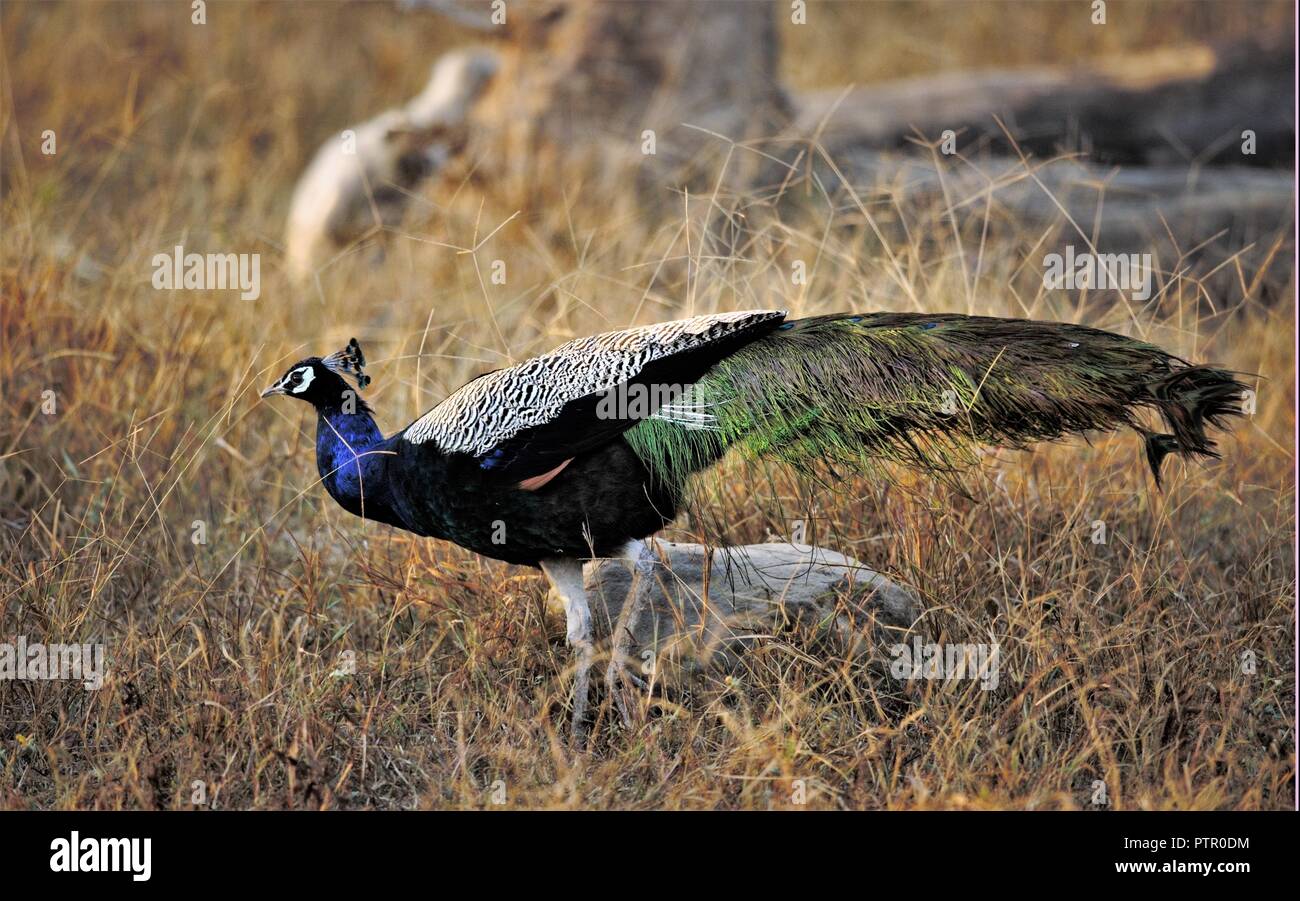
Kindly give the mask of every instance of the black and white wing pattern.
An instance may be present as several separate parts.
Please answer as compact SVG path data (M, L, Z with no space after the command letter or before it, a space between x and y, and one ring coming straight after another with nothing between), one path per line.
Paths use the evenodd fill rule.
M599 402L621 386L689 384L720 359L782 325L786 311L747 311L702 316L580 338L511 368L492 371L469 382L409 426L401 436L412 445L434 444L442 454L463 454L478 460L480 468L513 478L526 478L545 471L574 455L602 444L658 410L664 396L650 391L651 404L637 406L633 415L601 416Z

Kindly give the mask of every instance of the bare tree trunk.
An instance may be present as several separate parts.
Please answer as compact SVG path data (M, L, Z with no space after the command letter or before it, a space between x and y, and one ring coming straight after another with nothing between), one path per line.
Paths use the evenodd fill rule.
M739 140L777 133L791 120L790 106L777 78L778 45L773 4L768 0L605 2L576 0L547 7L527 7L510 26L501 53L501 71L474 114L478 142L470 149L484 173L523 196L567 170L599 162L622 173L635 166L643 184L670 176L684 182L703 174L715 174L700 152L718 148L720 142L690 125Z

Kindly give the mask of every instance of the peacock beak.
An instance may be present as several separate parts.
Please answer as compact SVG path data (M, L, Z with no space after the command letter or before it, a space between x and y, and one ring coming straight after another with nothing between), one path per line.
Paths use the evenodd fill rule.
M281 383L276 383L265 390L260 394L261 398L265 398L277 395L284 395L286 392Z

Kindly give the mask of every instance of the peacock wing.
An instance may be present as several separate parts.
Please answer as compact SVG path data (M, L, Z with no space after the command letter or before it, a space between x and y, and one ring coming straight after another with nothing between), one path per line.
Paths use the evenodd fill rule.
M404 430L401 440L413 446L432 445L445 455L466 455L484 473L537 488L575 456L609 442L641 421L673 408L694 381L720 360L781 325L785 311L748 311L701 316L577 339L516 366L487 373L467 383ZM706 428L707 414L677 408L674 415L686 421L696 416Z

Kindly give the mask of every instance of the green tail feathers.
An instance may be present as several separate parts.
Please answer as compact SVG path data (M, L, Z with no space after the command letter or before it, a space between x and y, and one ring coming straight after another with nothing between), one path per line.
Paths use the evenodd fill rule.
M1068 324L968 316L883 313L816 317L791 322L718 362L678 401L626 432L628 442L653 472L679 486L734 447L747 456L778 460L801 469L820 463L853 466L876 460L894 461L935 472L950 472L969 464L980 444L1018 448L1070 434L1129 426L1144 436L1148 461L1159 486L1161 461L1170 453L1218 456L1205 427L1223 428L1225 416L1240 414L1243 386L1228 371L1192 365L1152 345L1104 331ZM1170 431L1154 433L1142 425L1138 414L1145 408L1155 412Z

